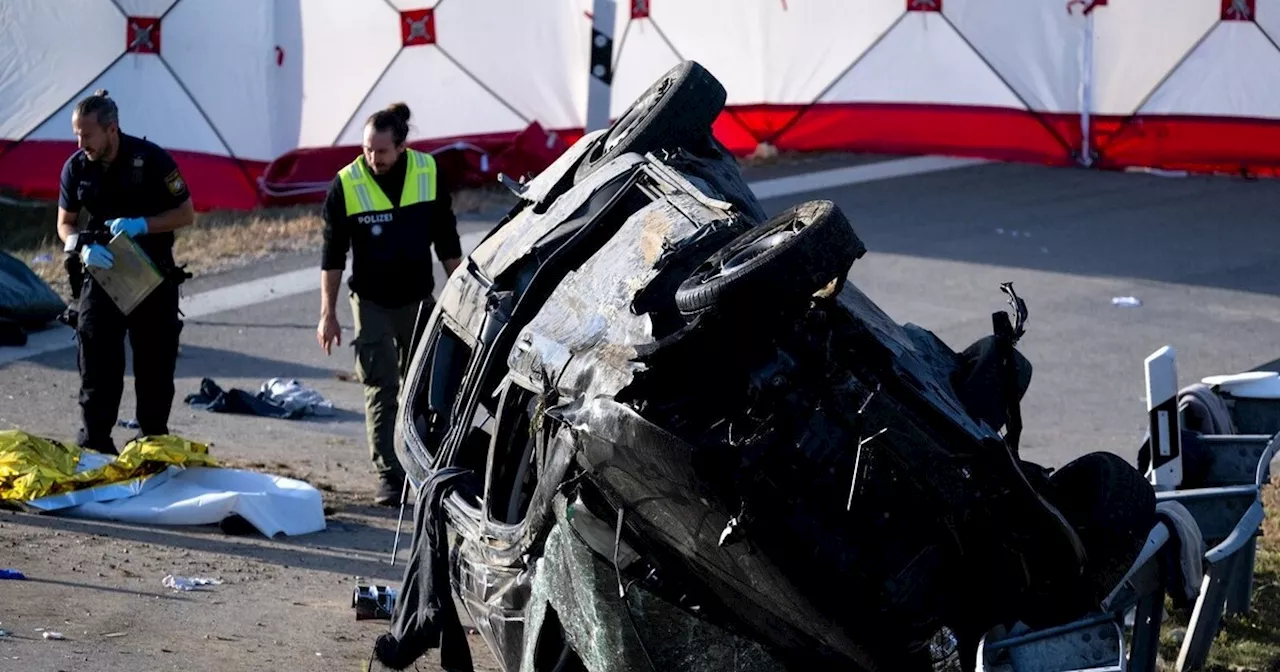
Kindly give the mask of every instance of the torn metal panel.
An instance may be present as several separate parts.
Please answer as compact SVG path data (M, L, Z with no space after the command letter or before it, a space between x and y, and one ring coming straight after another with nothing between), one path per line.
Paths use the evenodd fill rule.
M948 380L958 365L957 356L932 333L915 325L899 325L851 283L847 283L836 299L846 315L858 325L884 349L882 362L892 366L895 373L946 413L949 420L975 440L1000 439L993 428L977 423L964 409Z
M846 661L862 661L868 669L874 669L869 658L853 640L844 625L818 612L772 553L758 546L753 535L746 543L720 544L721 535L731 517L711 483L700 450L645 419L628 407L605 398L596 398L578 408L562 411L562 419L579 430L580 458L594 481L621 501L632 503L628 511L628 523L636 526L641 536L660 546L672 548L686 569L745 623L791 653L832 649ZM836 579L823 573L827 582Z
M513 374L528 380L552 380L559 394L589 398L602 394L612 395L628 385L635 369L635 345L653 343L651 318L632 309L637 295L659 275L664 261L690 246L710 228L739 230L727 222L725 213L715 213L690 200L683 205L702 218L697 221L687 218L670 199L655 201L633 214L609 241L576 271L570 272L550 296L543 310L523 330L508 362Z
M586 134L564 152L549 166L526 184L522 196L524 200L534 203L540 203L547 199L564 179L573 172L579 161L590 149L593 143L599 138L607 133L607 129L600 129Z
M569 521L573 513L565 497L556 498L555 523L548 535L543 555L539 560L526 619L526 632L543 632L543 637L525 637L521 672L534 672L540 645L557 654L559 650L547 646L559 633L590 672L620 672L680 670L731 670L735 672L779 672L787 668L758 643L745 639L670 603L638 584L628 585L625 598L619 595L617 568L582 538Z
M538 243L549 235L556 228L572 222L575 214L595 196L601 187L619 178L625 179L635 165L645 160L639 155L632 154L622 156L593 173L582 183L553 201L545 212L539 214L533 207L523 210L475 248L469 257L491 281L505 273L522 258L538 251Z

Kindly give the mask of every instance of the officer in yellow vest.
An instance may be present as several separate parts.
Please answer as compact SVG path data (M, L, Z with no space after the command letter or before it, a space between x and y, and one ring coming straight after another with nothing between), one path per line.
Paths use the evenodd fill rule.
M352 252L352 273L348 284L354 319L354 345L357 373L365 389L367 431L371 457L381 481L375 502L386 505L397 504L405 476L392 445L400 384L410 357L409 347L420 308L429 313L433 305L432 246L448 277L460 263L461 249L449 193L439 183L436 164L432 155L405 148L410 110L401 102L370 115L365 125L363 153L341 171L332 182L323 208L322 305L316 340L328 355L333 344L342 345L336 306L348 250Z

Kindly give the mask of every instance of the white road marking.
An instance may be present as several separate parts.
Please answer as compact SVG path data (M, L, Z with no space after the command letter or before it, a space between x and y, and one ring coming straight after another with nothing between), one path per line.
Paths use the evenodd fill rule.
M987 163L983 160L925 156L827 170L754 182L750 186L758 199L764 200L837 187L967 167ZM320 273L313 267L235 284L182 298L180 306L186 318L196 318L247 307L273 300L304 294L318 290L320 285ZM58 325L29 335L26 346L0 348L0 366L39 355L75 347L74 333L69 327ZM481 231L460 236L463 251L468 254L486 233Z
M862 165L839 168L754 182L750 186L758 199L764 200L837 187L967 167L988 163L987 160L931 156L922 156Z

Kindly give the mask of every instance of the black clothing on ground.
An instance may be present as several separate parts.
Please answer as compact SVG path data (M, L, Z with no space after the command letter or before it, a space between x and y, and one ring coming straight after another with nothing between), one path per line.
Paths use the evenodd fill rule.
M476 498L482 493L483 485L475 472L459 467L446 467L435 472L421 485L415 509L413 549L396 602L391 632L377 637L373 653L383 665L399 670L407 668L431 648L440 648L440 667L456 672L471 672L474 668L466 635L455 607L449 577L450 557L443 501L455 489Z
M166 435L174 391L174 377L181 324L178 305L179 299L172 250L173 232L138 235L135 240L166 277L165 281L127 317L87 271L83 274L75 326L79 343L78 361L81 379L79 398L83 421L77 440L81 446L101 452L116 453L110 432L115 427L122 395L125 363L124 341L127 333L132 350L140 436ZM80 237L81 247L93 241L103 245L111 238L107 222L113 218L151 217L180 206L191 194L173 158L164 149L145 139L121 133L117 155L108 166L89 160L82 150L75 152L64 164L58 205L69 212L88 211L89 220Z
M225 390L210 378L202 378L199 392L185 396L184 402L196 409L217 413L239 414L282 419L296 419L305 416L305 409L290 409L260 393L255 394L236 388Z
M345 270L347 251L352 252L352 272L348 283L351 290L363 299L387 308L400 307L431 298L434 288L430 249L434 247L438 260L460 258L462 252L449 190L437 173L436 198L432 201L414 204L404 208L397 206L391 211L389 221L379 213L376 221L361 222L361 217L347 217L344 192L340 175L333 179L322 210L324 220L322 270ZM393 204L399 203L408 166L407 152L403 154L387 174L373 176L374 181Z

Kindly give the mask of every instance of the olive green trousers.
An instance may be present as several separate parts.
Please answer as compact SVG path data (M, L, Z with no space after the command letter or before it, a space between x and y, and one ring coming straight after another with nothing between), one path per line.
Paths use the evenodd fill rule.
M356 375L364 387L367 436L371 459L380 478L403 479L404 473L395 451L394 440L394 427L397 416L401 383L413 354L410 350L421 302L398 308L386 308L359 298L355 293L351 293L351 305L354 318L355 332L352 344L355 351ZM432 306L429 299L425 307L428 312Z

